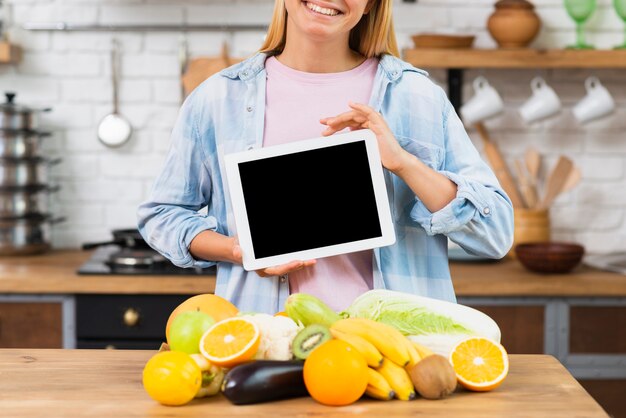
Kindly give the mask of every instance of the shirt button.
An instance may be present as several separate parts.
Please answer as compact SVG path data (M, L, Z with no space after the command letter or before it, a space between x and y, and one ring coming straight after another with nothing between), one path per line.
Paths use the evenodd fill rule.
M249 106L245 109L249 112L252 112L253 108L252 106Z
M248 73L249 72L245 71L241 74L245 77L247 77Z
M483 210L483 214L485 215L489 215L490 213L490 209L489 207L485 207Z
M285 283L287 280L287 275L283 275L279 276L279 278L281 283Z

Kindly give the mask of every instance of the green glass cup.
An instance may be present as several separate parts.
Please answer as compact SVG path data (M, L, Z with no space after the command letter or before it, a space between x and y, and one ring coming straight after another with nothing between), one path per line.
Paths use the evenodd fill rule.
M593 49L594 47L586 43L584 31L584 23L589 19L596 9L596 0L564 0L564 4L567 12L571 18L576 22L576 43L568 47L574 49Z
M616 12L619 17L623 20L624 24L624 43L621 45L616 46L615 49L626 49L626 0L613 0L613 4Z

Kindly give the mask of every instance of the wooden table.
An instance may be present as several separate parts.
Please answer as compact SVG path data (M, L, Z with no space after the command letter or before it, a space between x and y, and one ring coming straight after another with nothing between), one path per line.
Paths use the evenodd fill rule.
M188 294L213 293L215 288L215 279L214 275L200 276L118 276L76 275L77 268L88 259L91 253L87 251L73 250L56 250L42 255L26 257L0 257L0 293L17 294ZM504 260L497 262L450 263L451 274L457 296L490 296L505 297L528 296L589 297L607 296L612 297L626 297L626 276L614 273L602 271L583 266L569 274L553 275L543 275L530 272L514 260Z
M13 418L56 417L205 417L209 416L222 417L241 416L250 417L305 416L328 417L357 415L362 416L406 417L418 415L432 417L568 417L607 417L606 413L584 390L554 357L543 355L510 355L510 375L498 389L485 393L473 393L460 390L445 400L431 401L420 399L411 402L363 400L347 407L329 407L318 404L310 398L304 398L246 406L234 406L222 397L195 400L184 407L164 407L151 400L142 388L141 377L144 364L154 351L2 349L0 353L0 416Z

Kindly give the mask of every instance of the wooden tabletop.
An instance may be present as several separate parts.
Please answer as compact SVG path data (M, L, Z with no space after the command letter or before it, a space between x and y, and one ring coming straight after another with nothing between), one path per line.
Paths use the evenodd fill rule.
M35 256L5 257L0 258L0 293L74 294L94 293L100 294L190 294L213 293L215 288L215 279L214 275L200 276L192 276L178 275L174 276L134 275L78 275L76 271L91 255L92 251L68 250L55 250L44 254Z
M543 355L510 355L510 374L498 389L485 393L473 393L459 390L446 400L433 401L418 399L410 402L362 400L347 407L329 407L318 404L309 397L269 403L244 406L233 406L222 396L197 400L181 407L168 407L160 405L148 397L141 384L143 366L154 351L1 349L0 354L0 410L3 416L16 418L53 417L205 417L209 416L222 417L240 416L251 417L305 416L327 417L346 416L370 416L405 417L418 415L433 417L574 417L608 417L603 410L555 358Z
M0 293L27 294L82 294L86 293L105 294L188 294L213 293L215 288L215 277L211 275L203 276L144 276L76 275L77 268L88 259L92 252L76 250L56 250L39 256L19 257L0 257ZM515 260L505 260L497 262L454 262L449 265L457 296L488 296L509 297L532 296L573 297L626 297L626 276L594 269L583 266L569 274L555 275L545 275L529 272Z

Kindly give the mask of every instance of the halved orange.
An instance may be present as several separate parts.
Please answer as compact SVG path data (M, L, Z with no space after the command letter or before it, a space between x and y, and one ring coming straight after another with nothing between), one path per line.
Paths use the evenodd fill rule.
M216 365L227 368L231 367L249 360L255 355L259 347L260 341L260 332L258 326L247 318L235 317L223 320L215 324L205 332L200 341L200 351L203 356Z
M450 360L457 375L459 383L467 389L474 391L488 391L494 389L500 385L508 374L509 366L508 354L502 345L492 340L481 337L471 337L458 343L452 350L450 356Z

